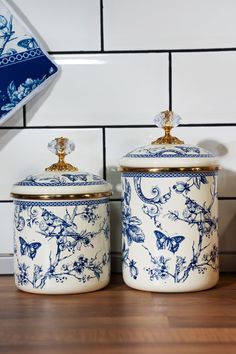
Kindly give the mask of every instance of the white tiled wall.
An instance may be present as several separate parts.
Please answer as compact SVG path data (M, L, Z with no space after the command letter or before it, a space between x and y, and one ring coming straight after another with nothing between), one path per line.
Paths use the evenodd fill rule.
M146 124L150 122L149 117L152 117L159 110L168 105L168 65L167 54L140 54L134 55L130 54L108 55L70 55L54 55L56 62L62 67L62 72L60 78L46 91L41 95L40 99L34 99L26 106L27 114L27 122L29 126L48 125L52 126L65 125L91 125L134 124Z
M206 0L202 1L196 0L104 0L104 7L105 49L109 50L126 49L130 50L141 49L147 49L194 48L231 47L235 46L235 0Z
M196 53L177 53L173 54L172 62L173 86L173 106L175 110L182 113L186 123L236 123L236 117L235 102L236 94L235 90L236 74L235 64L236 60L236 51L230 52L226 52Z
M25 16L28 21L31 28L38 33L39 36L46 45L47 49L51 51L95 51L101 49L100 40L100 0L41 0L37 3L31 0L14 0L14 4L18 7L18 12L21 12Z
M12 272L12 212L12 205L9 194L12 183L30 173L39 171L52 162L53 156L46 149L47 142L58 135L65 135L75 141L78 150L69 157L71 162L79 165L80 169L87 170L104 176L114 185L114 193L111 203L111 226L113 270L120 269L121 228L120 219L120 177L117 171L117 165L120 157L134 147L148 143L160 134L157 128L151 128L153 115L170 106L183 117L185 126L178 128L178 135L187 142L200 145L219 155L222 168L219 178L219 230L220 236L221 270L236 271L236 108L236 23L234 19L236 4L235 0L207 0L200 2L196 0L43 0L37 2L30 0L8 0L39 36L62 69L61 76L0 129L0 159L1 163L0 184L0 273ZM97 155L90 152L93 148Z

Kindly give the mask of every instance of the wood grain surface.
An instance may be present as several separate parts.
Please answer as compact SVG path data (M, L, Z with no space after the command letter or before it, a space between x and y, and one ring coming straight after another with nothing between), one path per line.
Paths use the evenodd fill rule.
M204 353L219 354L236 353L236 274L223 274L216 288L203 292L179 294L170 294L143 292L131 289L124 285L120 275L113 275L110 285L106 288L98 292L74 295L36 295L18 291L15 287L12 276L0 276L0 353L25 353L67 354L82 353L91 354L95 353L102 354L170 354L200 354Z

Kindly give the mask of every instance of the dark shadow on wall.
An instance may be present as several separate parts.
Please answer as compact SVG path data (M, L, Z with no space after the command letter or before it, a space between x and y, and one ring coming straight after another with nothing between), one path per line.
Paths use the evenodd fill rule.
M222 197L236 197L236 171L230 170L224 168L220 168L219 175L218 184L219 196ZM219 142L219 141L211 139L207 139L209 140L203 140L199 142L198 146L199 146L211 152L217 157L219 157L219 166L220 164L220 159L228 154L229 152L226 146ZM236 167L236 165L231 167Z
M121 196L121 172L118 171L118 166L107 166L107 180L112 184L113 190L113 198L120 198Z
M209 151L215 155L216 156L221 157L227 154L228 152L228 150L226 146L216 140L210 139L206 140L203 140L199 142L198 146L199 146Z
M221 200L219 203L219 234L220 238L219 240L220 248L219 246L220 252L235 252L236 254L236 200L230 200L224 201L226 200ZM223 230L223 225L225 225L226 223L226 226Z

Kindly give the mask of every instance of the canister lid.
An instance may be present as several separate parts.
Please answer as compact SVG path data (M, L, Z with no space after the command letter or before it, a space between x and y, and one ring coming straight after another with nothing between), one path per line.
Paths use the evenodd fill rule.
M45 169L45 172L31 175L13 185L11 196L18 199L83 199L107 197L111 195L112 186L99 176L91 173L78 171L78 168L73 166L65 161L65 156L71 153L76 148L73 142L66 138L61 137L55 139L48 144L49 150L58 156L58 162Z
M155 172L156 171L164 171L173 170L177 171L192 170L217 170L219 167L217 158L210 152L200 147L192 145L188 145L178 138L171 135L171 130L180 124L181 120L180 116L171 111L163 111L154 118L154 123L159 127L164 129L165 135L154 141L149 145L136 148L125 155L120 161L120 171L128 171L135 170Z

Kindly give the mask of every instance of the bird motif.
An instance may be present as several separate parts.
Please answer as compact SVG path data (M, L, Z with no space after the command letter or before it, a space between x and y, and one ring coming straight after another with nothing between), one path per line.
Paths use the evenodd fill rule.
M49 236L59 236L70 233L75 234L76 234L75 228L75 224L72 222L68 222L65 220L57 216L52 212L45 209L43 209L42 216L43 219L40 224L40 230L47 234Z

